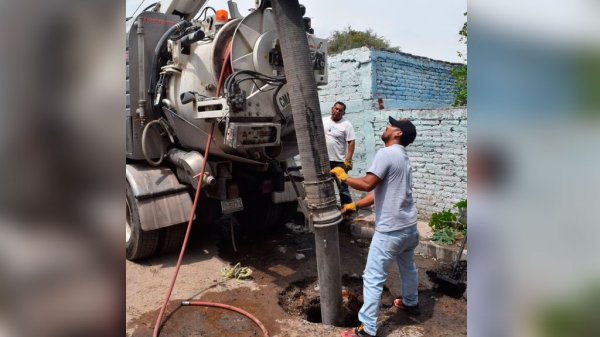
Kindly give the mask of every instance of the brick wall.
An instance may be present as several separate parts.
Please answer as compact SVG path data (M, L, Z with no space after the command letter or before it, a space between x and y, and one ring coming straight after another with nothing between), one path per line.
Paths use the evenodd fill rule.
M373 73L372 73L374 84L373 94L375 99L382 98L386 108L418 109L431 108L441 108L450 107L454 101L455 80L451 75L451 71L457 64L434 60L403 53L398 53L382 51L372 51Z

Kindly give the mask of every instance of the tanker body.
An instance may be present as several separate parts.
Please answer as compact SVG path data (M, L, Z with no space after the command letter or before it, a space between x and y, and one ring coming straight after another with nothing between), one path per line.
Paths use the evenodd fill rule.
M234 2L228 0L229 10L216 10L205 5L205 0L175 0L156 3L129 20L127 25L126 162L126 257L132 261L179 248L186 230L185 225L191 212L193 197L200 178L202 187L196 221L201 224L235 221L259 229L279 223L295 214L299 191L295 191L288 171L298 151L284 69L273 13L268 1L256 1L256 8L243 18ZM327 83L326 58L326 40L314 37L309 18L304 19L317 84ZM212 135L208 153L205 175L199 176L210 134Z

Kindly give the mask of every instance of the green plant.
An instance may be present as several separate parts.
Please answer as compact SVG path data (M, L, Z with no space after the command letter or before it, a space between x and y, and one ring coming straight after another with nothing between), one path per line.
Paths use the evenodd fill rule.
M341 31L334 31L329 39L328 46L328 54L334 55L343 51L364 46L369 48L386 49L395 51L399 51L400 47L391 47L387 39L374 33L370 28L365 31L356 31L349 26Z
M451 75L455 78L455 82L456 86L454 92L455 96L455 100L452 105L455 107L467 106L468 95L467 90L467 65L463 65L455 67L451 71Z
M458 66L451 70L451 75L454 77L456 86L454 91L455 97L453 104L454 107L467 106L468 97L467 84L467 64L462 65ZM458 34L460 35L459 41L467 45L468 35L468 25L466 20ZM459 51L458 56L464 59L466 64L467 60L466 55L465 55ZM465 18L467 15L467 11L464 14Z
M454 243L456 238L456 234L452 228L447 227L435 232L432 236L432 240L438 243L446 245L450 245Z
M461 200L453 205L452 209L448 209L432 214L430 218L429 225L433 232L432 240L441 244L449 245L454 243L456 239L462 238L466 235L467 225L466 216L467 204L467 200Z
M432 214L430 220L429 225L435 233L436 232L445 228L450 228L457 220L456 215L450 210L445 210L440 212Z
M454 204L453 208L454 207L460 210L468 208L467 207L467 201L468 200L464 199Z

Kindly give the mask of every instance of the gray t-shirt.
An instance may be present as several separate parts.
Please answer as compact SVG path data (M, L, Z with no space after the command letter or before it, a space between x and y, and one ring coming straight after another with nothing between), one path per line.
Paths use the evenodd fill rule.
M413 226L417 223L416 209L412 195L412 171L409 159L405 149L402 145L397 144L380 149L376 154L373 163L367 172L374 174L381 180L374 190L376 219L375 222L375 229L380 232L389 232Z
M347 120L343 118L336 122L332 120L330 116L328 116L323 118L323 122L329 161L335 161L342 162L345 158L347 150L347 142L356 139L352 124Z

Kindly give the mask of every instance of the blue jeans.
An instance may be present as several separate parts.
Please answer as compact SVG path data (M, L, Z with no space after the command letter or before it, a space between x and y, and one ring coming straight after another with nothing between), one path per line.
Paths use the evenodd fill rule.
M335 179L340 195L340 199L341 205L352 203L352 199L350 193L348 185L344 183L340 183L337 179ZM340 167L344 169L345 170L344 162L330 161L330 168L332 169L336 167Z
M398 266L401 281L403 302L406 306L418 305L418 275L414 257L414 251L419 242L419 234L416 226L408 228L390 232L381 232L375 231L369 250L366 267L363 276L363 293L364 303L359 312L358 316L366 332L372 335L376 335L377 327L377 320L383 287L387 279L390 263L395 260Z

